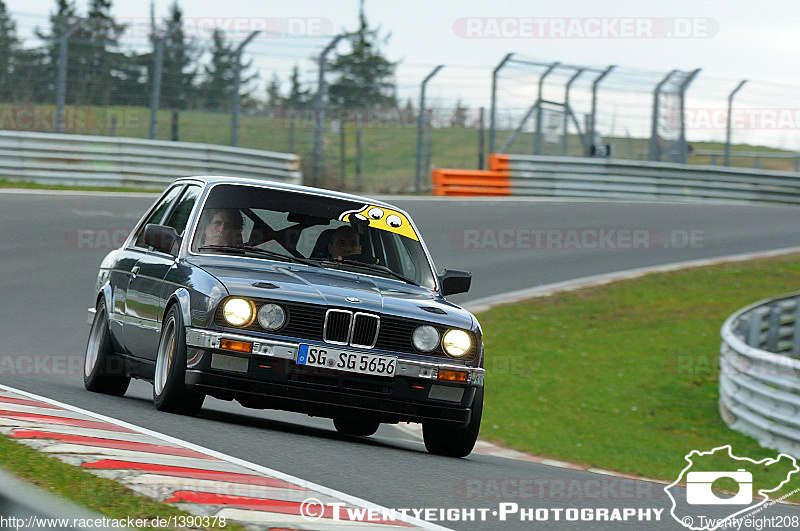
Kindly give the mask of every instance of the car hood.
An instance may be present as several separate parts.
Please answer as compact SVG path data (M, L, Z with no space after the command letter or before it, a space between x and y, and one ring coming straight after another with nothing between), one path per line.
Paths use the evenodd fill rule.
M231 295L344 308L393 315L467 329L475 329L475 322L471 313L424 288L374 276L347 271L245 257L203 256L190 258L187 262L203 269L218 279Z

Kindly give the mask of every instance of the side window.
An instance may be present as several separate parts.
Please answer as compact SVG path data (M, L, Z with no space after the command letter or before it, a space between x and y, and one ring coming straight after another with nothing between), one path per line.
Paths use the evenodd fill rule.
M183 194L180 199L165 225L175 228L179 235L185 230L189 216L200 194L201 188L198 186L188 186L186 190Z
M144 229L147 224L156 224L160 223L164 215L176 200L183 185L179 185L172 188L162 199L155 209L140 228L135 241L135 247L144 247Z

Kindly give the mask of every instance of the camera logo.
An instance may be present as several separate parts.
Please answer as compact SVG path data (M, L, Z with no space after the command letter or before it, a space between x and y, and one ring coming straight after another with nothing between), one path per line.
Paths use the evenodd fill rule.
M752 503L753 499L752 492L753 475L743 469L738 469L737 472L688 472L687 477L686 495L688 503L694 505L746 505ZM733 498L719 498L712 490L712 485L717 479L728 477L739 484L739 491Z
M707 451L692 450L684 458L687 464L674 482L664 488L671 501L670 515L685 528L694 531L713 531L738 525L733 523L756 513L789 495L800 490L788 491L798 485L786 485L793 481L797 482L800 471L796 458L782 452L773 458L754 459L734 455L730 444ZM719 487L737 491L735 495L721 494ZM713 509L713 518L708 514Z

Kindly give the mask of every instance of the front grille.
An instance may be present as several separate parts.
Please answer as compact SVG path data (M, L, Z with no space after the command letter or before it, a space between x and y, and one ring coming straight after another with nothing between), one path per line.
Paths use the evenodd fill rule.
M352 336L350 342L352 346L371 348L375 345L377 338L380 325L380 320L378 316L370 314L360 313L356 313L354 319Z
M341 344L345 345L349 343L351 326L353 316L352 312L345 310L340 310L332 309L327 311L325 319L323 337L324 341L335 344Z

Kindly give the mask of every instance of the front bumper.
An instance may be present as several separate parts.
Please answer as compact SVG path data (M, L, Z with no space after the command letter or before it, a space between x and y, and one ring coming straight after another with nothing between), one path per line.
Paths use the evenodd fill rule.
M187 327L186 334L188 353L186 384L213 396L224 399L235 399L247 407L282 409L326 417L343 415L375 417L382 422L422 422L434 420L465 424L469 421L476 388L483 386L484 369L439 361L427 362L398 358L395 377L375 376L297 365L296 361L299 344L292 341L266 339L245 334L213 331ZM439 372L447 369L467 372L467 383L456 383L439 380ZM252 353L231 352L220 348L223 340L247 342L252 343Z

